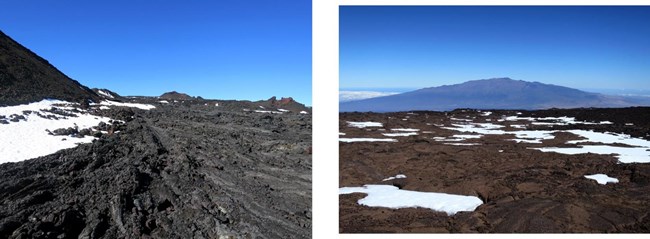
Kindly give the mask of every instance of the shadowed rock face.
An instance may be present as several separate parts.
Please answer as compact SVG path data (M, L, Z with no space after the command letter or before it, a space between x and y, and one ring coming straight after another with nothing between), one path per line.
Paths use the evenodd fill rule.
M129 109L133 118L127 116L126 129L109 136L105 135L97 141L36 159L0 165L0 238L191 238L311 238L311 116L300 114L275 114L247 112L240 109L231 111L213 105L207 106L202 103L192 104L159 104L156 109L148 111ZM105 111L106 116L120 118L123 110L117 108Z
M68 77L58 70L47 61L21 45L0 31L0 105L15 105L34 102L47 98L59 99L74 102L81 102L89 100L97 102L102 99L91 90Z
M443 111L461 108L484 109L537 109L560 108L597 107L621 107L650 105L650 100L637 98L610 96L582 91L570 88L536 82L529 82L507 78L496 78L492 79L471 81L460 84L426 88L400 94L340 103L340 112L358 111L363 112L392 112L414 110L428 110Z

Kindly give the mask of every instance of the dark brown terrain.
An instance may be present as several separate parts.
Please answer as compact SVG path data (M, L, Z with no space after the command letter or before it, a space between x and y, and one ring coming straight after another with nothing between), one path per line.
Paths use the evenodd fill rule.
M480 112L469 110L456 110L451 112L351 113L340 113L340 138L391 138L381 135L393 128L410 128L421 129L416 136L394 137L399 142L340 142L339 187L356 187L368 184L391 184L403 189L426 192L439 192L479 197L484 202L474 211L457 213L453 216L423 208L410 208L396 209L363 206L356 203L366 194L357 193L340 195L339 228L341 233L409 232L414 233L456 232L474 233L625 232L650 232L650 163L619 163L615 155L587 154L571 155L540 151L527 148L546 146L568 147L565 141L580 139L577 135L565 132L555 133L555 138L539 144L511 142L513 135L486 135L478 139L467 139L462 143L477 143L481 145L466 146L446 145L431 138L464 133L439 127L433 124L451 126L451 118L468 119L478 123L492 123L504 125L506 131L514 130L510 125L522 122L497 122L503 115L514 116L519 111L495 111L489 116L481 116ZM528 125L527 130L593 129L598 132L612 132L629 134L634 137L650 139L650 108L624 108L620 109L582 109L522 111L520 117L546 117L573 116L578 121L597 122L609 120L614 124L540 125ZM619 183L602 185L583 176L600 173L619 179ZM383 127L353 128L348 126L347 121L359 122L368 121L383 123ZM407 178L385 181L381 180L399 174L405 174Z

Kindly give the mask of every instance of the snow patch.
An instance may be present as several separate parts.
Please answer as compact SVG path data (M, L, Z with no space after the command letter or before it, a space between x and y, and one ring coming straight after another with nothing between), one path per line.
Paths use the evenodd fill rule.
M81 129L97 126L102 121L107 122L112 119L105 117L92 115L81 110L81 113L76 113L71 111L76 104L58 100L41 100L43 101L33 103L14 106L0 107L0 115L8 116L14 114L22 115L26 118L17 122L11 122L8 124L0 124L0 163L12 162L16 162L34 158L51 154L63 149L76 147L79 143L91 143L94 137L88 136L81 138L66 136L57 136L49 135L46 129L51 131L61 128L77 127ZM68 116L64 117L41 110L55 107L77 116ZM23 111L27 110L39 113L44 116L54 115L59 118L58 120L42 118L35 113L23 115Z
M409 136L418 135L418 133L412 132L407 132L405 133L383 133L384 136L392 137L396 137Z
M591 153L604 155L615 154L618 159L620 163L650 163L650 153L647 148L637 148L621 147L605 145L584 145L577 148L560 148L556 147L534 148L529 148L539 150L543 152L553 152L572 155L577 154Z
M339 189L339 194L364 193L368 195L358 201L359 204L371 207L384 207L396 209L417 207L426 208L436 211L444 212L451 216L461 211L473 211L483 203L478 197L472 196L455 195L451 194L430 192L420 192L400 189L394 186L388 185L365 185L362 187L344 187Z
M349 121L347 122L349 127L365 128L366 127L383 127L383 124L378 122L353 122Z
M471 146L480 145L482 144L476 143L443 143L446 145L462 146Z
M107 92L100 90L98 90L98 93L102 95L110 98L114 98L114 96Z
M339 138L339 141L342 142L350 143L351 142L397 142L397 140L396 139L388 138Z
M397 128L393 129L390 130L394 131L410 132L415 132L420 131L419 129L405 128Z
M396 176L392 176L384 179L381 181L387 181L396 179L401 178L406 178L406 175L402 174L397 174Z
M284 112L276 111L270 111L260 110L256 110L253 112L262 113L266 113L277 114L281 114Z
M610 177L604 174L595 174L591 175L586 175L583 177L590 179L595 180L600 184L604 185L611 182L612 183L618 183L619 181L618 179Z
M112 106L117 106L126 107L137 108L145 110L155 109L155 106L147 104L131 103L124 103L107 100L99 103L99 105Z

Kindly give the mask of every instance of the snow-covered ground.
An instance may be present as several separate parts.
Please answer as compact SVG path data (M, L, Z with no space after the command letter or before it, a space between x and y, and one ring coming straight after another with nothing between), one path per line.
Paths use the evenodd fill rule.
M619 143L629 145L634 147L625 147L606 145L577 145L577 147L571 148L559 148L555 147L537 148L531 148L546 152L553 152L565 154L574 154L591 153L608 155L609 154L615 154L620 163L650 163L650 141L638 138L634 138L629 135L613 133L604 133L587 130L567 130L567 132L586 138L582 140L573 140L566 142L569 144L594 143L610 144Z
M114 98L115 97L108 92L102 91L103 90L98 90L98 93L105 96L110 98Z
M147 104L131 103L124 103L107 100L99 103L99 105L110 106L115 106L128 107L137 108L145 110L155 109L155 106ZM96 104L92 104L90 105L94 105Z
M277 114L281 114L284 113L280 111L276 111L260 110L256 110L253 112L262 113L266 113Z
M349 121L347 122L349 127L365 128L366 127L383 127L383 124L378 122L353 122Z
M550 126L557 125L585 124L587 125L604 124L614 124L609 121L602 121L598 123L582 121L576 121L575 117L568 117L564 116L560 117L541 117L537 118L529 117L509 116L504 119L510 121L520 121L524 120L527 121L531 121L531 124L536 125L546 125ZM551 122L545 122L547 121L553 121Z
M554 152L564 154L570 154L568 155L590 153L607 155L611 154L615 154L617 159L622 163L650 163L650 152L648 148L631 147L623 147L604 145L583 145L576 148L560 148L556 147L534 148L530 148L546 152Z
M49 135L46 130L53 131L60 128L77 127L80 129L87 128L98 125L101 122L108 122L110 118L92 115L84 112L78 113L72 112L73 108L72 103L56 100L42 100L44 101L21 105L4 107L0 107L0 115L8 117L13 114L22 115L26 118L17 122L9 122L9 124L0 124L0 163L21 161L51 154L62 149L75 147L80 143L90 143L95 137L88 136L81 138L66 136L57 136ZM66 117L41 110L46 109L51 109L53 106L66 111L66 113L75 114L77 117L70 116ZM35 112L39 113L44 116L56 116L58 120L52 119L48 119L38 116ZM22 112L28 110L34 112L26 115ZM62 104L67 106L58 106Z
M446 145L462 146L471 146L480 145L482 144L476 143L442 143Z
M407 128L395 128L390 130L394 131L409 132L416 132L420 131L419 129Z
M553 139L555 137L551 134L556 131L531 130L527 130L511 131L499 130L506 126L489 123L470 123L468 124L452 124L453 127L443 127L441 128L452 130L468 133L475 133L483 135L499 135L512 134L517 138L511 139L518 142L533 143L541 143L541 140L549 139Z
M386 181L402 178L406 178L406 175L402 174L397 174L396 176L392 176L384 179L381 181Z
M368 195L358 201L359 204L371 207L384 207L396 209L414 207L428 208L435 211L445 212L449 215L453 215L461 211L473 211L483 203L478 197L472 196L457 195L431 192L420 192L400 189L394 186L386 185L365 185L362 187L344 187L339 189L339 194L364 193Z
M618 183L619 181L618 179L610 177L604 174L595 174L593 175L585 175L584 177L586 178L595 180L600 184L604 185L608 183Z
M650 141L643 139L638 138L634 138L629 135L625 134L609 133L605 133L583 130L567 130L567 132L586 138L585 140L577 140L569 141L566 143L575 144L587 142L597 142L605 144L621 143L633 146L644 147L650 148Z
M389 138L339 138L339 141L342 142L384 142L399 142L395 139Z
M383 133L384 136L393 137L398 137L411 136L418 135L418 133L414 132L405 132L403 133Z

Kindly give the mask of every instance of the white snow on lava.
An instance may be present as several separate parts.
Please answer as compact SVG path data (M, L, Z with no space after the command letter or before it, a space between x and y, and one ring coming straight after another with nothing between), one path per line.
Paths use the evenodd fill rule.
M137 108L145 110L155 109L155 106L147 104L131 103L124 103L107 100L99 103L99 105L112 106L117 106L126 107ZM90 104L93 105L97 105L95 104Z
M411 136L418 135L418 133L414 132L406 132L404 133L381 133L385 136L392 137L400 137Z
M564 154L570 154L568 155L590 153L607 155L611 154L615 154L617 159L622 163L650 163L650 151L648 151L648 148L639 148L621 147L605 145L583 145L576 148L560 148L556 147L534 148L529 148L539 150L543 152L554 152Z
M339 141L342 142L350 143L351 142L397 142L397 140L396 139L388 138L339 138Z
M281 114L284 112L278 111L268 111L260 110L256 110L253 112L262 113L266 113L277 114Z
M110 93L100 90L98 90L98 93L105 96L110 98L114 98L115 97L110 94Z
M407 128L395 128L390 130L394 131L409 132L416 132L420 131L419 129Z
M78 113L72 112L74 103L57 100L41 100L43 101L28 104L4 107L0 107L0 114L8 118L12 114L22 115L26 118L17 122L10 122L7 124L0 124L0 163L12 162L16 162L34 158L51 154L63 149L76 147L79 143L90 143L95 137L88 136L81 138L66 136L57 136L49 135L46 130L54 131L55 129L73 127L77 126L79 130L98 125L101 121L108 122L110 118L102 117L89 114L82 110ZM75 114L77 117L69 116L65 117L42 110L56 107L71 114ZM44 116L56 116L59 120L51 119L46 119L37 115L35 111ZM22 111L33 111L25 116Z
M403 208L428 208L435 211L444 212L451 216L461 211L473 211L483 203L478 197L472 196L457 195L442 193L413 191L400 189L394 186L388 185L365 185L362 187L344 187L339 189L339 194L364 193L368 195L358 201L359 204L371 207L384 207L396 209Z
M353 122L349 121L347 122L349 127L365 128L366 127L383 127L383 124L378 122Z
M583 177L590 179L595 180L600 184L604 185L611 182L612 183L618 183L619 181L618 179L610 177L604 174L596 174L592 175L586 175Z
M401 178L406 178L406 175L402 174L397 174L396 176L392 176L384 179L381 181L387 181L396 179Z

